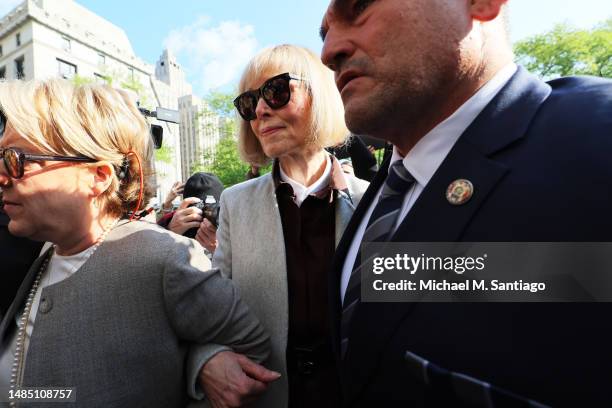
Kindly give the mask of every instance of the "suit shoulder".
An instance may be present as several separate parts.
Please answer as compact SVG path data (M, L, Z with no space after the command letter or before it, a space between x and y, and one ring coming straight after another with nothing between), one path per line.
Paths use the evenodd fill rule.
M552 89L552 95L561 97L568 99L567 102L574 102L578 99L583 99L592 103L603 103L612 104L612 80L597 77L587 76L572 76L568 77L564 77L552 80L548 82Z
M566 77L553 80L549 82L552 92L540 109L537 120L540 128L545 127L557 135L573 136L574 141L590 139L603 148L612 142L612 114L612 81L601 78L583 76L581 77Z

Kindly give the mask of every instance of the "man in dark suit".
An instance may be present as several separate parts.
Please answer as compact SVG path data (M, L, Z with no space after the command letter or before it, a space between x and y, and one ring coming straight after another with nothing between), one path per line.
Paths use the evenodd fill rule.
M321 25L323 62L334 70L345 108L345 119L351 132L385 139L394 145L393 156L385 162L358 206L337 249L330 283L335 342L346 407L379 406L392 407L529 406L528 399L552 406L612 406L612 335L608 327L612 310L608 303L361 303L359 244L369 241L407 242L500 241L612 242L612 82L594 78L564 78L544 83L515 65L507 35L506 0L396 0L356 1L332 0ZM455 383L463 374L492 385L459 392ZM417 376L405 359L407 350L415 361L429 362ZM430 370L433 365L460 375L438 375ZM469 191L463 196L446 195L460 185ZM403 187L395 199L385 183ZM381 205L395 200L395 207Z

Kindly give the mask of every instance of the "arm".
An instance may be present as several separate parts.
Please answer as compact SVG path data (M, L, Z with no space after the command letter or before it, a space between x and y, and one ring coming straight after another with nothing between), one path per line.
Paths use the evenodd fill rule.
M193 345L190 349L187 359L188 365L187 382L189 395L196 399L202 399L205 393L215 406L234 406L251 401L257 395L266 390L266 384L278 378L279 374L268 370L252 361L262 362L267 358L267 354L255 353L251 350L235 350L246 354L249 358L243 355L233 353L229 347L218 344L207 344L203 345ZM220 269L223 276L232 277L230 226L230 212L223 194L220 201L219 228L216 234L219 238L218 246L215 252L213 263Z
M232 253L230 229L230 222L231 216L227 201L226 192L224 191L221 195L220 200L219 223L216 233L217 246L214 252L212 262L215 267L219 268L224 277L232 278Z
M162 211L166 213L172 211L173 207L172 203L174 199L183 193L184 188L184 184L177 180L173 185L166 197L161 207Z
M167 313L179 337L192 343L187 362L187 376L188 391L191 396L201 398L204 394L195 390L201 366L216 368L215 372L220 373L214 379L218 382L227 382L227 372L234 374L232 378L238 389L245 392L245 396L251 395L266 385L260 381L251 379L243 368L237 371L235 362L231 364L227 362L228 349L253 356L263 360L269 355L269 338L258 321L249 311L245 304L241 301L231 280L222 277L218 269L210 269L210 263L197 243L181 241L176 247L180 250L171 251L164 276L164 288ZM211 401L222 400L225 390L219 395L213 394L214 390L204 387ZM215 404L215 406L227 406L224 404Z
M174 246L173 250L169 251L164 270L164 294L167 313L176 333L181 339L197 344L207 344L212 343L225 345L236 351L265 359L269 351L269 338L257 319L240 298L232 281L223 277L218 269L211 269L210 263L198 243L181 239Z

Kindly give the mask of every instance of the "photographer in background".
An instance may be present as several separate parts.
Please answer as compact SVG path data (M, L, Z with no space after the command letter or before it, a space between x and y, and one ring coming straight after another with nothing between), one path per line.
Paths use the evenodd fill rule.
M338 146L326 149L331 153L339 160L350 159L351 165L353 169L353 175L356 177L369 182L374 178L378 170L376 158L373 153L363 140L362 136L355 135L351 135L348 141Z
M255 165L250 165L249 169L246 174L245 176L245 180L251 180L251 179L259 177L261 175L260 171L260 167Z
M165 199L160 208L162 214L167 214L174 211L174 207L173 202L177 197L183 194L185 183L179 182L181 181L176 181L173 185L171 189L167 194Z
M184 199L176 211L172 211L162 217L158 222L159 225L176 233L182 235L195 239L202 244L196 235L197 229L204 218L202 209L198 203L204 203L208 195L214 197L214 203L208 203L208 207L213 207L217 208L220 196L224 188L223 184L214 174L202 172L192 174L184 185L183 190L183 195ZM214 252L214 247L205 246L211 253Z

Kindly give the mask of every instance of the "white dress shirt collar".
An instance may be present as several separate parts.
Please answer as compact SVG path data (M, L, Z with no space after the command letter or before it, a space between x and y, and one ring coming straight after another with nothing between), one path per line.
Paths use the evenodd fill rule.
M311 186L307 187L292 179L283 171L282 166L279 165L280 175L281 180L291 185L294 193L294 201L298 207L302 205L301 204L308 196L317 192L323 189L329 185L331 173L331 158L327 155L325 169L323 173Z

